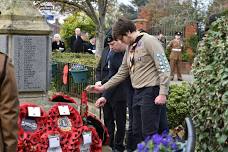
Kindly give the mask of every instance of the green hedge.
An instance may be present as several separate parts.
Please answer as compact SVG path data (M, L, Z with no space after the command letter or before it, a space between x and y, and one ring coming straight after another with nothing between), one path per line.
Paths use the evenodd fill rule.
M227 51L228 45L228 25L227 27L228 20L227 16L219 19L213 23L204 40L200 45L197 51L197 55L194 61L193 67L194 81L192 86L190 90L189 103L190 107L189 107L194 124L196 128L197 138L197 151L224 152L224 147L228 146L227 142L228 140L228 49Z
M91 54L74 53L65 53L57 52L53 52L52 55L52 61L55 62L72 63L76 63L92 67L96 67L98 62L98 59L95 58L95 55Z
M189 84L185 83L181 83L183 84L175 84L170 86L170 91L168 98L168 102L167 106L168 110L168 116L169 126L170 128L174 128L183 123L185 118L189 113L188 106L187 107L189 89Z

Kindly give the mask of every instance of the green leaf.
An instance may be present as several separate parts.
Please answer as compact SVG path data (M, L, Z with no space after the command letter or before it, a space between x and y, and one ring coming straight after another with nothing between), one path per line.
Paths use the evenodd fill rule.
M222 136L218 138L218 142L221 144L224 144L228 137L226 136L228 135L222 135Z
M226 92L222 95L222 101L224 101L227 105L228 103L228 91Z

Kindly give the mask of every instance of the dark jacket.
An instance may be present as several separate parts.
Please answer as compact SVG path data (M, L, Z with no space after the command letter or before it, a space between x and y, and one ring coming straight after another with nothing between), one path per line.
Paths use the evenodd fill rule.
M108 47L104 48L104 49L102 53L102 55L100 59L100 60L96 69L96 81L102 81L102 85L103 84L109 80L109 74L108 76L109 72L107 58L109 51L110 50L109 47Z
M53 41L52 44L52 51L57 50L59 50L59 48L64 48L64 50L61 50L61 52L64 52L65 50L65 45L63 41L60 41L60 43L58 45L56 41Z
M127 101L127 94L128 94L127 90L130 85L131 87L130 79L128 78L122 82L118 85L104 92L102 96L106 98L108 102L111 102L111 104L115 104L114 103L119 101L124 102L122 101ZM120 66L121 66L124 54L124 52L114 52L112 51L110 55L110 62L109 75L108 73L109 79L117 73Z
M0 54L0 152L16 152L17 142L17 136L18 128L17 124L18 116L18 108L19 103L18 100L18 95L16 83L15 74L13 65L8 61L10 60L6 60L8 62L5 62L5 56L7 56L1 53Z
M83 41L83 53L86 53L93 54L92 50L95 50L95 46L94 48L93 46L90 42L86 41Z
M82 41L81 36L77 36L77 40L76 37L75 35L71 37L70 40L70 44L71 52L79 53L83 52L83 39Z

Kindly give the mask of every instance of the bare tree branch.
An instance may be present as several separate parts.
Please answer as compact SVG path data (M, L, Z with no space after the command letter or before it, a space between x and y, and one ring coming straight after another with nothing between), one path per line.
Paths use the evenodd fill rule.
M108 4L108 0L104 0L104 6L107 6ZM104 7L104 9L103 13L106 14L107 10L107 7Z
M98 24L99 23L98 20L97 16L96 16L93 8L88 9L83 5L79 3L74 2L67 0L38 0L38 2L51 2L56 3L69 5L67 6L78 9L84 12L93 20L95 24ZM91 5L91 4L89 1L90 5ZM86 4L88 5L87 2Z
M90 0L86 0L86 4L87 4L91 12L91 15L89 15L95 19L95 23L99 23L98 16L97 18L96 13L92 5Z
M97 43L96 47L97 49L96 54L100 56L104 46L103 44L104 42L105 24L105 18L107 10L108 3L112 1L104 0L34 0L32 1L41 2L50 2L54 4L56 6L60 6L60 10L65 11L66 7L68 10L66 11L69 11L69 9L73 9L73 11L78 10L82 11L88 16L89 16L96 25L97 35ZM93 4L97 4L95 5L93 7ZM95 8L98 7L98 9ZM98 14L97 12L98 10Z

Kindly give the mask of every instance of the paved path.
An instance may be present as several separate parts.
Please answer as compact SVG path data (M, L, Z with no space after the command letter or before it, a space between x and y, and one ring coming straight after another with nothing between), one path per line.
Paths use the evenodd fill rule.
M181 84L183 82L187 82L192 83L193 81L193 75L182 74L182 77L183 81L177 81L177 79L175 76L174 81L171 81L171 84Z

